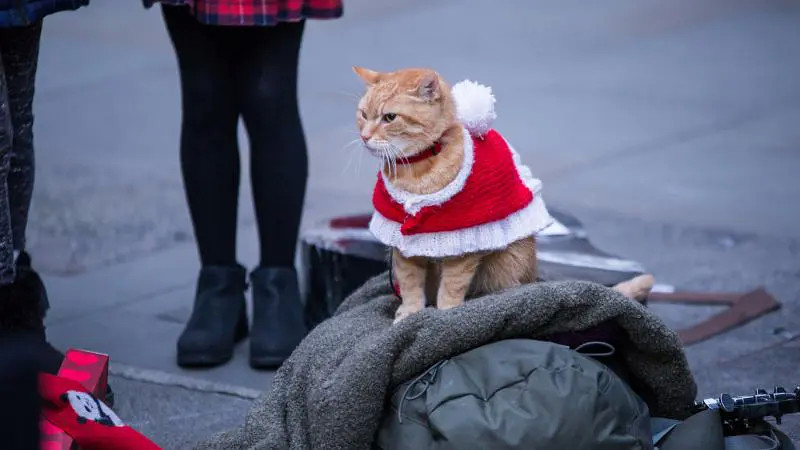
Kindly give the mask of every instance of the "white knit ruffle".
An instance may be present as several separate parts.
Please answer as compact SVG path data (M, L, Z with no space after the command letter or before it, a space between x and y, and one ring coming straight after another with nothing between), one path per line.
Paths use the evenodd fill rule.
M400 230L401 224L388 219L375 210L373 214L369 227L374 236L385 245L396 248L406 257L422 256L435 258L455 256L482 251L499 250L518 240L534 235L551 224L553 220L549 214L541 196L535 194L534 200L526 207L501 220L468 228L452 231L403 235Z
M381 174L384 184L390 196L403 207L410 214L415 214L425 207L439 205L445 202L462 190L471 172L474 160L474 147L472 138L467 130L462 128L464 139L464 156L461 167L455 178L443 188L436 192L429 194L414 194L398 188L394 186L381 170Z

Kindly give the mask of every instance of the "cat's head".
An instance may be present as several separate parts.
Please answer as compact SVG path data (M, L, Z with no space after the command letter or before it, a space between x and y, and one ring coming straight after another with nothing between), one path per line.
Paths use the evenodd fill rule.
M382 73L354 66L355 73L366 83L367 91L359 102L356 114L357 125L366 148L375 156L391 159L396 159L415 154L434 145L446 130L457 124L456 110L449 87L435 71L426 69L406 69L388 73Z

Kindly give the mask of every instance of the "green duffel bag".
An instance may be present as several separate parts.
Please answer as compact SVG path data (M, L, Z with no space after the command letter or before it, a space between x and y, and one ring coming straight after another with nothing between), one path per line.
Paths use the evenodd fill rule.
M389 406L385 408L381 426L375 444L375 448L404 450L439 449L599 449L653 449L651 422L647 406L625 383L606 366L567 347L548 342L525 339L514 339L492 343L440 362L418 377L400 386L392 395Z

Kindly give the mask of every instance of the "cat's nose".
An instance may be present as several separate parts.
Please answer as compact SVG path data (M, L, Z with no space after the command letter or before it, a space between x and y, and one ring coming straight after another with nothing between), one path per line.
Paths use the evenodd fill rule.
M361 137L362 141L366 143L372 137L367 135L361 134Z

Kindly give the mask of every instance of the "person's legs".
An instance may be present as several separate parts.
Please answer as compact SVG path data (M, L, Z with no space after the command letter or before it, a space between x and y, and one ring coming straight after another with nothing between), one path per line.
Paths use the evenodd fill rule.
M41 30L41 21L29 26L0 29L0 65L2 69L0 84L0 284L9 284L15 279L15 263L14 252L24 251L25 239L25 231L32 192L34 175L33 146L33 121L32 106Z
M237 140L238 111L230 47L229 30L200 24L191 15L187 7L163 6L164 19L177 55L180 72L183 116L180 147L182 174L202 265L192 314L177 344L177 363L183 366L209 366L224 363L232 356L234 343L247 335L246 309L244 296L246 271L236 261L237 206L239 182L239 158Z
M33 334L40 344L37 356L44 371L56 373L64 357L46 341L43 321L48 305L46 291L38 274L32 269L30 258L25 252L25 236L34 178L33 121L32 107L41 31L41 21L29 26L0 29L0 60L2 60L3 86L0 90L0 125L0 192L0 251L1 267L0 284L5 284L0 290L0 330Z
M297 67L304 22L282 23L272 27L251 28L243 31L250 46L244 47L237 66L238 94L243 118L251 143L251 180L260 241L260 265L266 267L289 267L293 265L308 173L306 144L298 109L297 92Z
M1 32L7 35L0 38L0 49L2 49L8 87L8 101L13 128L12 147L8 183L10 202L10 214L14 245L14 250L22 252L25 248L25 235L34 182L33 113L32 108L35 86L35 78L37 67L41 26L41 22L27 27L6 29Z
M180 71L183 116L180 146L181 167L190 212L201 261L204 266L235 265L235 254L240 163L237 140L238 112L235 95L235 84L224 30L217 27L202 25L193 18L187 8L164 6L162 10L167 28L176 52Z
M8 100L8 91L4 56L0 50L0 286L7 286L14 282L15 274L13 235L11 223L11 203L8 182L13 145L13 131L10 110ZM5 321L7 313L0 313L0 320ZM5 305L0 305L1 311Z
M297 105L297 67L304 22L282 23L272 27L249 28L237 33L238 47L237 61L238 99L251 144L251 180L260 241L260 266L250 275L253 294L253 319L250 360L251 365L258 368L267 368L280 365L304 336L305 330L296 271L293 265L308 173L306 146Z

